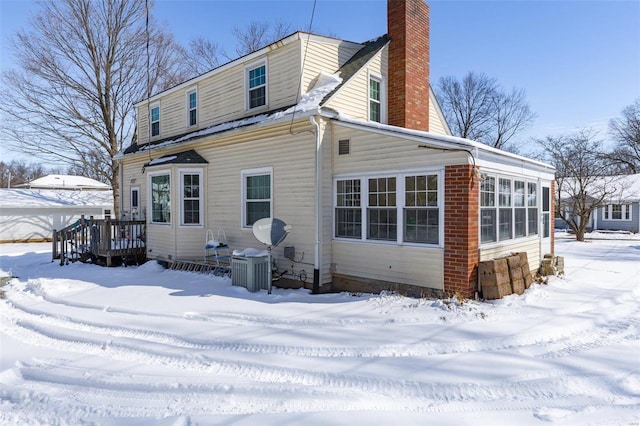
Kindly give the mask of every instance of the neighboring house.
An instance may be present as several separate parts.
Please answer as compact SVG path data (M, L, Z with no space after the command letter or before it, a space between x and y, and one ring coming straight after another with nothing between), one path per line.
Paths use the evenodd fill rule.
M616 190L614 195L607 197L604 201L603 206L599 207L592 213L591 220L591 225L594 230L618 230L631 232L635 233L640 232L640 174L620 176L614 183Z
M50 241L54 229L61 229L77 221L83 215L87 218L92 216L97 219L103 219L107 215L111 215L113 210L113 194L109 186L94 180L80 176L64 175L50 175L19 186L22 188L0 189L0 243Z
M44 189L82 190L110 191L113 188L109 185L93 179L81 176L69 175L50 174L46 176L35 179L27 183L16 185L13 188Z
M536 269L544 253L553 253L553 234L550 230L553 209L554 169L548 165L451 135L429 85L429 8L422 0L388 1L388 34L370 42L358 43L299 32L136 104L139 141L116 156L121 163L121 212L139 211L147 218L147 257L164 261L202 258L206 230L222 227L231 248L261 247L252 232L252 223L263 217L278 217L293 227L285 243L295 256L285 259L283 246L272 251L284 279L298 279L314 290L378 291L389 288L414 295L474 295L477 290L477 262L513 252L527 251L531 268Z

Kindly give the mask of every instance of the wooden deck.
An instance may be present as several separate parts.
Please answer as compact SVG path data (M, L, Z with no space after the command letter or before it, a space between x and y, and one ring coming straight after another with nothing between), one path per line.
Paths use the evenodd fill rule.
M59 260L61 265L80 260L84 262L91 260L92 262L108 266L130 262L141 263L146 257L146 247L145 243L146 229L146 220L130 221L105 219L99 220L81 218L75 223L61 230L53 230L52 261Z

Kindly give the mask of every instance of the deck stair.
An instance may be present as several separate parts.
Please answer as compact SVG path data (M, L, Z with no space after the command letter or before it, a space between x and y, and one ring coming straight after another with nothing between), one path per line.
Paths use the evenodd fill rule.
M111 266L116 258L123 266L132 261L138 263L145 258L146 254L145 240L146 224L144 220L132 221L86 218L82 216L79 220L60 230L53 230L52 245L52 261L58 259L62 266L79 260L84 262L91 261Z

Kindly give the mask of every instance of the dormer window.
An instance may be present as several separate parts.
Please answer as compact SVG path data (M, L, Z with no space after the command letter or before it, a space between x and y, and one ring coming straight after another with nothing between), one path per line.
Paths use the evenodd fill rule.
M195 89L187 92L187 120L188 126L195 126L197 123L197 93Z
M266 63L262 63L256 66L248 67L246 71L247 75L247 109L252 109L261 107L267 105L267 92L266 88L267 76Z
M160 105L156 105L151 108L150 115L151 133L151 137L158 136L160 133Z
M368 107L369 111L369 121L380 122L380 123L384 122L384 112L383 108L384 102L384 89L382 77L377 75L369 74L369 94L368 92L369 103Z

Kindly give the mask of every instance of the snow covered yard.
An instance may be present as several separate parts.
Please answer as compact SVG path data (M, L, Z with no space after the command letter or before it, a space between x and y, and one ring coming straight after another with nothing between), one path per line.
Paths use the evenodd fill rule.
M0 274L15 276L5 288L5 298L0 301L0 424L202 425L227 424L315 425L344 424L530 425L555 423L565 425L639 425L640 404L640 239L591 240L583 244L561 237L556 242L557 254L565 256L566 277L552 277L547 285L534 284L525 294L487 303L471 301L412 299L396 295L309 294L306 290L275 290L271 296L232 286L229 279L165 270L152 261L139 267L109 268L77 263L63 267L51 262L50 244L0 245Z

